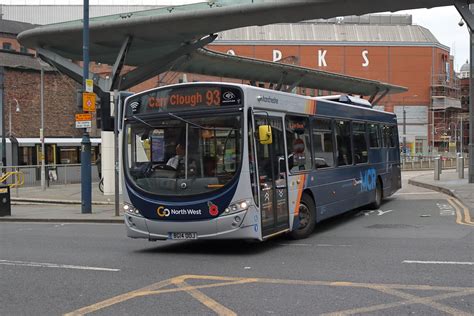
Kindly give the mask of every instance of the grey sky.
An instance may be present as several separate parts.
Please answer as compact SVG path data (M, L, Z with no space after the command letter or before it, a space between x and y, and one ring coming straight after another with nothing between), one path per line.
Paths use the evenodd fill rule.
M425 9L401 11L399 13L407 13L413 15L413 23L423 26L430 30L435 36L441 44L445 45L451 48L451 54L455 56L454 61L454 67L456 71L469 59L469 34L466 26L460 27L458 24L461 18L454 6L429 9Z
M433 33L440 43L451 48L451 54L455 56L454 63L454 68L458 71L461 65L464 64L469 57L469 37L467 28L457 26L461 16L453 6L440 8L401 11L401 13L413 14L413 23L426 27ZM89 0L91 5L117 5L121 4L136 5L173 5L186 4L198 2L203 2L203 0ZM68 4L81 5L84 0L0 0L0 4L21 5L36 5L40 4L45 5L66 5Z

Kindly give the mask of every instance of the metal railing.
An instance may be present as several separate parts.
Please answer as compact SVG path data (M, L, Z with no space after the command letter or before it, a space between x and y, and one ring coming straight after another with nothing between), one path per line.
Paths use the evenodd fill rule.
M24 174L20 171L11 171L3 173L0 177L0 183L4 183L9 185L11 188L15 187L19 187L23 185L24 183Z
M450 157L445 156L403 156L402 154L401 160L402 170L426 170L433 169L434 165L435 159L439 157L441 161L441 167L444 169L452 169L457 167L457 157L449 156ZM468 162L468 158L466 154L463 158L465 166Z
M46 177L46 182L48 186L58 184L63 185L77 183L81 182L81 164L58 164L54 165L45 165ZM23 187L41 186L41 165L26 165L22 166L7 166L3 167L3 174L12 173L21 173L23 176ZM92 171L92 182L98 182L99 180L97 168L93 164ZM14 184L15 179L9 176L4 182L9 185Z

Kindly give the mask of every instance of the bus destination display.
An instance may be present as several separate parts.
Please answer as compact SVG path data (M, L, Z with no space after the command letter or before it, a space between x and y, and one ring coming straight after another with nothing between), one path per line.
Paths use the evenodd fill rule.
M224 86L190 86L186 87L174 88L150 91L149 93L140 95L128 101L127 114L132 115L148 113L153 113L165 111L172 111L189 110L197 108L214 108L224 106L230 106L241 105L242 102L240 89Z

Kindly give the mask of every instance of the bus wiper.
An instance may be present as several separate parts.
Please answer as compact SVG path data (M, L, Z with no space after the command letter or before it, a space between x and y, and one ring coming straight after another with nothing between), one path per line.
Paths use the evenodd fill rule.
M151 128L156 128L138 117L134 115L133 114L132 118L135 119Z
M201 129L208 129L198 124L187 120L181 117L170 112L169 111L168 115L183 122L191 125Z

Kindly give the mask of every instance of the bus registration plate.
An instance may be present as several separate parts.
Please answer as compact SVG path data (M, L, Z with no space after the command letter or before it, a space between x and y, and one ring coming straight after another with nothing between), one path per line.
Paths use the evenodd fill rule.
M169 235L170 239L175 240L184 240L193 239L197 239L197 233L193 232L172 232L174 233L169 233Z

